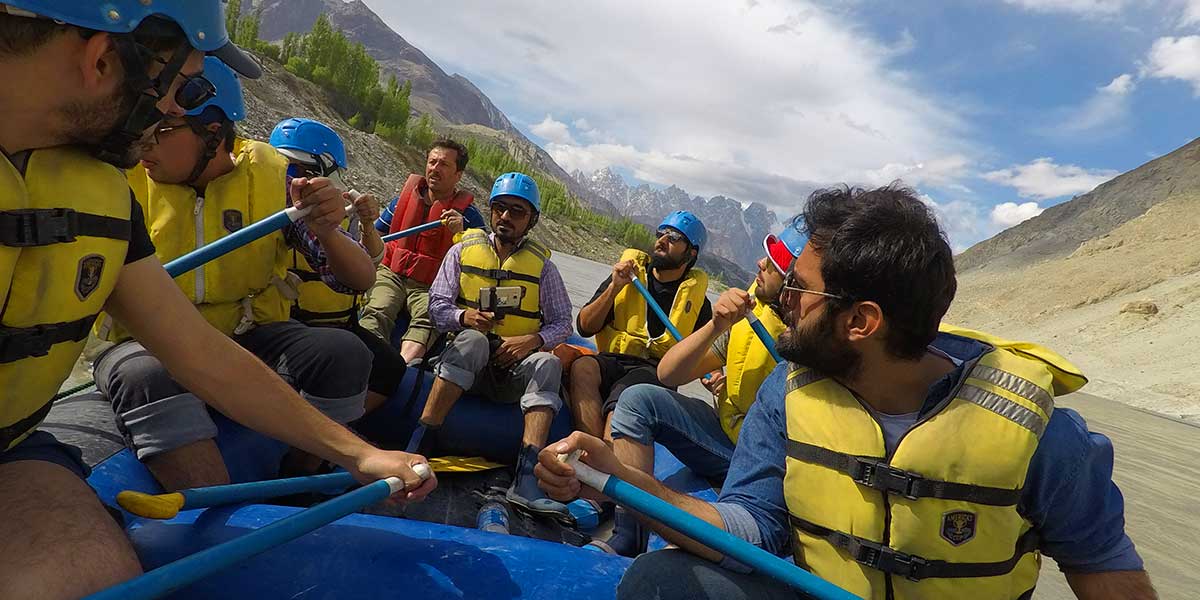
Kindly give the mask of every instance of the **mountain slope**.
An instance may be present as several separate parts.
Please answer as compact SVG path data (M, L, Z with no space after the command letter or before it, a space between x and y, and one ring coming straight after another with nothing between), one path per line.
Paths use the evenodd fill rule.
M959 293L946 320L1010 337L1045 343L1077 363L1090 378L1089 391L1157 411L1200 420L1200 384L1195 381L1194 357L1200 354L1200 142L1194 142L1118 177L1096 189L978 245L956 258L959 268Z
M264 40L277 41L292 32L306 33L322 13L352 41L362 43L369 54L380 63L382 79L394 74L400 81L412 81L411 106L416 113L428 114L443 126L466 126L475 136L495 139L515 155L562 182L595 210L607 214L617 214L613 206L580 186L541 148L527 139L490 100L487 96L466 78L458 74L449 75L430 58L392 29L361 0L259 0L258 7L262 10L259 34Z
M1200 138L1176 150L1102 184L1088 193L1047 209L1040 215L1007 230L990 239L975 245L956 257L956 265L962 271L985 266L1018 266L1040 260L1063 257L1074 251L1081 243L1109 232L1175 194L1200 188Z

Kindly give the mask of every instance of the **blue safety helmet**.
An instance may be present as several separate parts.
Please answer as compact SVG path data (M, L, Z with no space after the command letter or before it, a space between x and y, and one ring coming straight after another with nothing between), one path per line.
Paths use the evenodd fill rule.
M705 246L707 239L706 229L700 219L690 212L679 210L667 215L657 229L661 230L665 227L671 227L681 232L687 239L689 243L699 251Z
M347 158L343 140L332 128L318 121L304 118L288 118L277 124L270 136L269 143L287 157L304 162L321 163L331 162L339 168L347 168Z
M489 206L497 198L501 196L513 196L521 198L529 202L532 206L535 213L540 214L541 209L539 189L534 179L527 175L517 172L510 172L500 175L495 181L489 199Z
M246 111L243 96L243 89L236 73L227 65L218 58L208 55L204 59L204 69L203 76L215 87L215 95L203 104L196 108L186 112L188 116L202 116L210 106L220 109L228 120L238 122L244 120Z
M764 238L763 245L768 257L772 263L782 274L786 275L791 267L793 261L800 256L809 238L807 227L802 215L797 215L788 221L780 235L770 234Z
M82 28L119 34L130 33L137 29L147 17L159 17L175 22L185 33L192 47L216 57L246 77L255 78L261 76L261 68L257 62L231 42L225 27L224 0L3 0L0 11L20 16L48 18Z

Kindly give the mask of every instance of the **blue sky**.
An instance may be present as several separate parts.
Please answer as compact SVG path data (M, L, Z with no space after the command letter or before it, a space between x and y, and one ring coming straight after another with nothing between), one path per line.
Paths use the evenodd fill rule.
M961 249L1190 141L1200 129L1200 0L1024 0L804 2L785 0L694 2L690 0L561 2L517 0L501 3L467 0L434 15L426 4L405 0L367 1L397 31L449 71L469 77L526 133L568 170L614 167L633 182L680 186L699 196L725 194L747 203L758 199L784 214L793 213L813 187L842 182L875 185L899 178L918 189L938 211L955 247Z

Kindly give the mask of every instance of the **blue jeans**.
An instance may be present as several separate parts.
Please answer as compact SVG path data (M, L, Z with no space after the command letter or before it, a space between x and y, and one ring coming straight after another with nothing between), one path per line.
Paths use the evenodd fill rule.
M752 573L746 574L731 571L680 549L666 549L643 554L636 559L622 577L617 590L617 600L752 600L798 600L801 596L784 585L764 575Z
M626 438L649 446L656 442L666 447L687 467L702 477L723 481L728 470L735 446L723 430L715 410L704 401L653 385L641 384L629 387L622 393L613 414L612 435L613 439Z

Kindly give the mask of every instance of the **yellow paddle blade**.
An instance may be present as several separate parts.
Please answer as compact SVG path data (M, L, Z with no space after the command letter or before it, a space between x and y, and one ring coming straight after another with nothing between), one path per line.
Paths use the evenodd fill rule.
M145 518L162 519L169 519L176 516L185 503L185 497L180 493L172 493L153 495L131 490L125 490L117 494L117 503L127 511L134 514Z
M499 463L493 462L481 457L444 456L429 459L429 463L435 472L443 473L464 472L479 472L504 467L505 465Z

